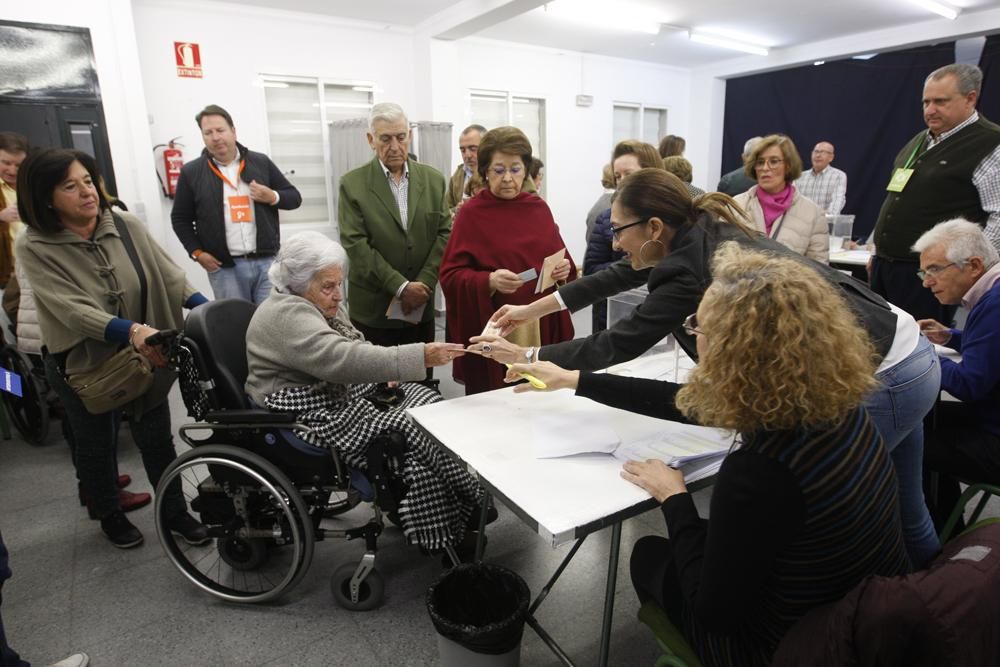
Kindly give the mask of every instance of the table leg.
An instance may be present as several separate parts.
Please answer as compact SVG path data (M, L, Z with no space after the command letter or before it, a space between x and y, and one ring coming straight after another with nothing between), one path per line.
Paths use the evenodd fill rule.
M618 568L622 524L618 522L612 526L612 534L606 588L599 663L600 667L606 667L608 663L610 639L613 620L614 601Z
M485 531L488 515L488 510L492 502L492 499L489 493L484 493L481 503L482 503L478 526L478 533L476 545L474 562L478 563L482 562L485 545Z

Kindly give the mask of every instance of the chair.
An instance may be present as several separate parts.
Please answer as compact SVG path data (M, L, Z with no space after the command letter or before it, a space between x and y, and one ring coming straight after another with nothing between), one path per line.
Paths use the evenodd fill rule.
M942 543L947 542L959 521L963 517L966 506L977 494L982 494L976 506L968 520L967 527L962 534L972 531L981 526L991 523L1000 522L1000 517L987 518L980 521L979 519L991 496L1000 496L1000 487L982 483L974 483L969 485L959 498L941 532L940 538Z
M654 667L701 667L701 663L694 651L661 607L651 600L648 600L641 605L637 618L651 629L663 653L657 661Z
M376 542L384 527L374 488L360 472L346 470L335 451L314 446L293 435L295 430L309 430L294 423L294 415L273 413L252 405L243 390L247 372L245 334L256 306L236 298L209 302L190 312L183 333L164 332L163 341L172 367L178 371L184 404L196 422L180 426L179 436L192 447L166 469L157 488L155 514L158 536L171 562L196 586L221 599L234 602L262 602L275 600L299 583L312 561L315 542L326 538L363 539L366 549L359 562L346 563L334 571L330 585L336 602L347 609L368 611L382 602L385 583L375 567ZM167 529L161 501L165 487L180 483L184 497L215 539L205 547L189 546ZM363 499L373 501L371 518L357 526L335 530L320 527L322 521L356 507Z

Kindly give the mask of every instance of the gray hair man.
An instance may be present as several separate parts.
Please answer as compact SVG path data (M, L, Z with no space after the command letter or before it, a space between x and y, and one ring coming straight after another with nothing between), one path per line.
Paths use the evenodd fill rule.
M463 163L457 167L449 182L448 193L448 205L452 211L458 208L463 200L468 182L477 171L478 161L478 148L481 138L488 131L483 125L473 124L465 128L459 136L459 148Z
M915 278L918 260L911 248L916 240L938 222L960 216L984 227L986 235L995 247L1000 247L1000 127L980 115L975 109L982 83L982 71L972 64L952 64L935 70L926 79L923 92L923 114L927 129L914 136L898 153L886 188L887 194L875 225L873 239L877 250L871 266L871 285L874 290L918 319L934 319L948 323L954 315L954 306L940 304Z
M756 136L747 140L744 145L739 167L723 175L718 184L717 191L724 193L730 196L735 196L747 191L756 184L756 181L745 174L744 163L762 137Z
M352 267L349 279L352 323L375 345L391 346L434 340L434 309L432 301L441 259L451 230L451 216L446 202L444 177L432 167L418 163L409 157L410 128L405 112L397 103L379 103L372 108L367 138L374 154L372 161L347 173L341 178L338 215L342 242Z
M1000 256L979 225L962 219L955 219L935 226L920 236L912 249L920 255L920 278L936 299L945 304L960 304L970 310L963 330L951 328L933 319L920 320L920 328L931 341L951 348L962 355L957 361L941 355L942 389L960 399L961 403L942 403L937 415L936 428L927 434L924 456L925 468L939 474L937 498L931 509L937 523L943 522L959 497L959 479L1000 485Z

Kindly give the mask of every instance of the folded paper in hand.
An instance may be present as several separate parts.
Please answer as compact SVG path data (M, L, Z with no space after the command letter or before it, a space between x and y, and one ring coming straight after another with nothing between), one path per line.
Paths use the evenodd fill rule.
M393 297L386 312L387 319L403 320L412 324L416 324L421 321L425 310L429 302L425 303L422 307L415 309L408 314L404 314L402 307L402 303L399 298Z
M535 293L541 293L554 285L556 281L551 277L554 270L564 258L566 250L563 248L553 254L547 257L543 260L541 273L536 284Z

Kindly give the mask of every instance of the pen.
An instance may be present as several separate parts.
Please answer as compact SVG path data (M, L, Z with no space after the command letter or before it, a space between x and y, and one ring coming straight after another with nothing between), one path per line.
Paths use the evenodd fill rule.
M547 386L543 381L532 375L528 373L520 372L519 375L530 383L534 388L543 390L547 388ZM504 364L509 369L511 368L512 364Z

